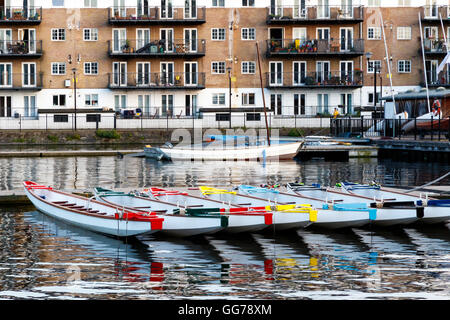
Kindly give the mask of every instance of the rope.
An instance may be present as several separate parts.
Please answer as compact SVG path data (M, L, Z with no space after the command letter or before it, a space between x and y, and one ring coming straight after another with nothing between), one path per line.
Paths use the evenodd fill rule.
M408 193L422 188L433 184L436 182L437 182L443 179L449 175L450 175L450 171L448 172L444 175L424 185L414 188L410 190L405 191L405 193Z

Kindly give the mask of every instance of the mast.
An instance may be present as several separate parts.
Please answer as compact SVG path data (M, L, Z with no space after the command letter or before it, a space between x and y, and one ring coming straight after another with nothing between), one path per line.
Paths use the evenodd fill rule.
M261 70L261 66L259 49L258 42L256 42L257 55L258 61L259 72L260 78L260 83L262 94L263 104L265 120L266 129L267 135L268 144L270 147L270 135L268 125L267 114L266 110L265 97L263 86L263 82Z
M426 66L425 58L423 34L421 20L421 15L420 10L418 14L421 39L422 55L424 67L424 73L426 90L427 98L427 102L428 112L430 112L430 104L429 97L428 84L428 80Z
M385 33L384 24L384 23L381 11L379 11L381 23L381 27L383 35L385 50L386 61L389 75L390 86L391 94L393 101L395 107L395 100L393 86L392 79L392 75L390 61L388 50Z

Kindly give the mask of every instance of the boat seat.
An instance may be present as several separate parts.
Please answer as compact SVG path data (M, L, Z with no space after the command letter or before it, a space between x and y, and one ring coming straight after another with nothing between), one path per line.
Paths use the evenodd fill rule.
M71 206L71 208L76 209L82 209L87 210L83 207L85 206L79 205L73 205L75 206Z
M250 203L239 203L236 205L243 206L249 206L252 204Z
M68 202L66 201L55 201L51 203L58 204L64 204Z
M205 205L191 205L187 206L187 208L204 207L203 206Z
M62 204L62 206L69 207L75 206L77 204L73 203L69 203L67 204Z
M102 215L106 215L106 213L104 212L99 212L95 214Z

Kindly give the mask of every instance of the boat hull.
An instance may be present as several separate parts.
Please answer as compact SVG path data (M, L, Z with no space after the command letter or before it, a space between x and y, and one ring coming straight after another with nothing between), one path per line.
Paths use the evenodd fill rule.
M84 215L73 212L56 207L39 200L36 196L24 188L26 194L35 207L40 211L47 215L72 225L92 231L112 236L122 237L133 236L141 234L151 234L160 230L151 230L151 222L135 221L130 221L114 219L110 219Z
M310 228L314 228L335 229L357 227L360 227L368 224L374 220L370 220L368 212L360 211L349 211L341 212L333 210L318 210L317 216L317 220L308 227Z

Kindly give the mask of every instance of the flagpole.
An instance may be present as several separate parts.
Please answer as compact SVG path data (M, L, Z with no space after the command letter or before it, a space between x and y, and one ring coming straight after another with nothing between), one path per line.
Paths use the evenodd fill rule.
M421 39L422 54L424 67L424 73L426 90L427 98L427 102L428 112L430 112L430 103L429 99L428 82L427 72L426 67L425 56L423 38L423 34L421 20L421 14L419 11L418 15L419 19L419 23Z

